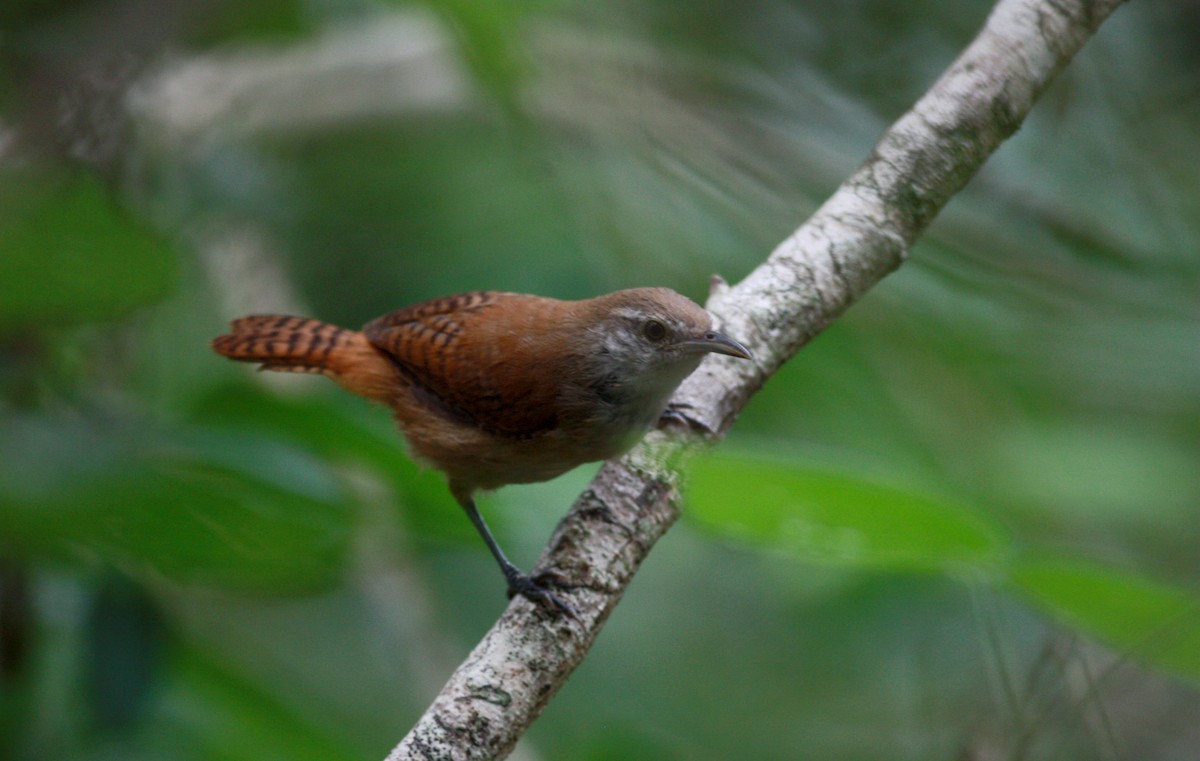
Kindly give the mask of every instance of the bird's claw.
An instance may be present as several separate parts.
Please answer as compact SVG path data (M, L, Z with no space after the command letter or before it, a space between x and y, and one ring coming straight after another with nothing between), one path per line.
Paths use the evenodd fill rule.
M709 435L717 434L707 423L692 415L688 414L685 410L693 409L693 405L683 402L670 402L660 415L658 423L660 427L673 423L681 424Z
M571 589L577 586L566 581L564 577L556 572L547 570L531 575L518 572L508 576L508 595L509 599L519 595L553 613L562 614L574 620L578 620L578 615L572 606L548 588L552 586L561 589Z

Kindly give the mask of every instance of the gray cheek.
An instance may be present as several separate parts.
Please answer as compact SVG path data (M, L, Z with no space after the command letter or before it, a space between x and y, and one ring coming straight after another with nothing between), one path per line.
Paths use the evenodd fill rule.
M603 353L618 363L626 363L636 356L639 348L636 341L622 329L604 331L601 343Z

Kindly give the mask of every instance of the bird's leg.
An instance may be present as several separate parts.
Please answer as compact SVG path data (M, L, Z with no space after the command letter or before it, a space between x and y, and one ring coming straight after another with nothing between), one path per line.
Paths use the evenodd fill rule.
M508 595L510 599L517 594L553 612L563 613L571 618L577 618L573 607L545 587L550 585L565 586L558 574L550 571L543 572L532 576L523 572L507 559L478 510L473 497L455 494L456 497L499 565L508 585Z

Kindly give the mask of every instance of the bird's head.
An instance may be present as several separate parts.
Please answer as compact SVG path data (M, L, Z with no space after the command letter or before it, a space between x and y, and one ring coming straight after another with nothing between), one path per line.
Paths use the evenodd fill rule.
M594 317L590 334L594 361L618 382L644 394L665 399L678 384L697 367L706 354L716 353L750 360L751 354L742 344L713 328L711 315L696 303L672 290L664 288L639 288L615 292L593 300Z

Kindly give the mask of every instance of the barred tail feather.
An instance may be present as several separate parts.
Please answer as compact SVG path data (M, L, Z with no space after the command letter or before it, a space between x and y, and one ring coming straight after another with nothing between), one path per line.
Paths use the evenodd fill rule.
M254 315L235 320L231 326L231 333L214 339L211 346L216 352L234 360L260 363L261 369L290 372L329 373L336 372L334 356L335 351L348 344L355 333L317 320L297 317L273 315Z
M253 315L233 320L230 333L214 338L211 344L214 351L233 360L258 363L261 370L323 374L333 379L348 390L384 402L395 384L395 370L359 331L349 330L313 319L278 315Z

